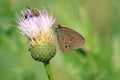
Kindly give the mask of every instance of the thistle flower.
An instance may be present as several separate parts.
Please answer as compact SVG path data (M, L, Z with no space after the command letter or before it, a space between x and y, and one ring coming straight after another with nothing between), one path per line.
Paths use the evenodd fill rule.
M48 15L48 13L44 7L42 10L34 9L30 9L30 8L28 9L24 12L22 12L23 17L24 17L23 19L19 19L18 22L19 26L18 27L22 32L29 40L30 44L29 50L31 54L32 58L38 61L41 61L45 63L48 62L55 56L56 50L54 43L54 36L52 31L52 27L55 21L55 20L52 15Z

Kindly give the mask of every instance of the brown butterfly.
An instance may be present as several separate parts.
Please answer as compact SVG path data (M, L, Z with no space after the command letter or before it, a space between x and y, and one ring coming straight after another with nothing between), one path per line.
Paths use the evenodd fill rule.
M56 31L58 43L61 50L65 52L70 52L75 50L76 49L80 48L85 42L85 40L83 36L77 32L69 28L63 27L61 25L57 25L59 26L57 27L55 33Z

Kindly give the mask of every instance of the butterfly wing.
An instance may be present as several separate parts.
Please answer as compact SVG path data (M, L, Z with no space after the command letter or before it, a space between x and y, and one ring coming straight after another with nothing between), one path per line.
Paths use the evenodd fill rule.
M65 52L69 52L74 50L74 47L72 47L68 40L68 36L64 33L63 34L63 30L62 32L59 28L57 37L59 46L61 50Z
M78 48L79 48L84 44L85 40L83 37L83 36L80 35L80 34L73 30L65 27L61 27L60 24L58 28L56 28L56 30L58 42L59 45L61 50L65 52L68 52L73 51Z

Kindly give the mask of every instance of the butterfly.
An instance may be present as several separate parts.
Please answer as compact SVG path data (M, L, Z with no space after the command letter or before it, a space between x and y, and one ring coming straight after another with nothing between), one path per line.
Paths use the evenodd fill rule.
M77 32L69 28L63 27L61 25L57 25L59 26L55 29L56 35L57 33L57 38L60 49L65 52L71 52L75 50L76 49L80 48L85 42L85 40L83 36Z

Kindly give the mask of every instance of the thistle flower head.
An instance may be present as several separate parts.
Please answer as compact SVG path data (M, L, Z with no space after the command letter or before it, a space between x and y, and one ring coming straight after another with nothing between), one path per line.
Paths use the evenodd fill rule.
M42 10L34 9L28 9L24 12L22 12L23 17L24 17L23 19L19 19L18 22L19 27L18 25L18 27L27 38L29 38L30 42L30 50L29 48L32 57L36 60L40 61L45 62L49 61L55 54L56 48L55 50L54 41L54 36L52 31L52 27L55 21L55 20L52 15L48 15L48 13L44 7Z

